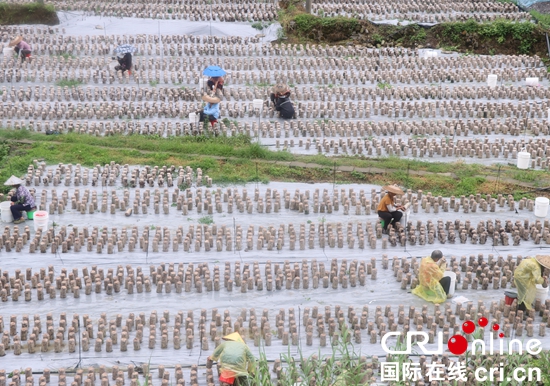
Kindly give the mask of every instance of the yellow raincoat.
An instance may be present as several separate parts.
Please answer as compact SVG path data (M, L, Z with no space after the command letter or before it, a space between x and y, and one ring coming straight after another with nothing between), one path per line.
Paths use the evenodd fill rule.
M218 346L212 354L211 359L219 363L222 375L229 377L246 377L249 373L253 373L255 368L255 358L246 344L242 341L225 341Z
M542 284L544 280L541 275L540 265L535 258L529 258L523 260L514 272L514 281L518 292L518 296L517 300L518 304L524 303L527 310L531 310L536 296L536 284Z
M412 290L412 293L422 298L427 301L432 302L437 304L445 302L447 296L442 286L439 282L443 276L446 268L446 264L442 264L441 267L430 257L426 257L421 260L419 271L419 278L420 284Z

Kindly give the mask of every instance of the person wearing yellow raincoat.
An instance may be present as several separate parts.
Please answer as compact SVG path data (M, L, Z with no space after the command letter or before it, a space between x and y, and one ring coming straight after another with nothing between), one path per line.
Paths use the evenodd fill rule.
M239 333L235 332L222 338L226 341L221 343L208 358L209 361L217 361L220 368L220 381L221 385L247 385L247 379L250 374L253 374L256 367L256 359L242 338Z
M518 304L518 310L526 311L527 310L532 310L536 295L536 284L542 284L545 289L548 285L548 278L544 274L544 268L550 269L550 256L538 255L534 258L524 259L517 267L514 272L514 282L518 292L517 302Z
M411 292L427 301L432 302L437 304L445 302L450 289L451 279L450 277L444 277L444 273L446 269L446 262L441 251L437 250L432 252L431 257L426 257L421 260L419 271L419 284Z

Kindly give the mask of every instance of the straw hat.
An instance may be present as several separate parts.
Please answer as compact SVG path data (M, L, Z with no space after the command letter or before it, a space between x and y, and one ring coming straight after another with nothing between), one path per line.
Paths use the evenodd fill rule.
M13 175L3 184L6 186L10 186L19 185L23 183L23 180Z
M18 36L12 40L9 44L10 47L16 46L18 44L23 40L23 37L22 36Z
M541 265L548 269L550 269L550 255L536 255L535 258Z
M284 84L278 84L273 87L273 93L276 94L285 94L291 91L288 85Z
M238 342L245 343L244 341L238 332L233 332L235 333L232 333L223 337L222 339L226 341L234 341Z
M387 186L383 186L382 189L388 192L398 195L402 195L405 193L396 185L385 185Z
M215 104L220 103L221 100L219 98L210 96L208 94L204 94L202 97L202 100L209 103L213 103Z

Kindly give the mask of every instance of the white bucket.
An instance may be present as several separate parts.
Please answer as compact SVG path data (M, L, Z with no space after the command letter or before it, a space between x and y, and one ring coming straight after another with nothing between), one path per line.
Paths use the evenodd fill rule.
M0 217L2 222L4 222L9 223L14 221L13 216L10 209L11 205L11 201L5 201L1 203L0 204Z
M207 80L203 78L199 78L199 88L200 90L204 90L206 86L207 82Z
M548 198L544 197L537 197L535 200L535 204L534 213L536 217L546 217L548 213L548 208L550 204L550 200Z
M529 77L531 78L526 78L526 85L529 86L538 86L539 82L539 78L537 77Z
M254 99L253 102L253 108L256 109L261 110L263 106L263 100L261 99Z
M46 230L48 226L49 218L49 213L46 211L36 211L34 214L34 228L36 232L40 227L44 230Z
M529 152L527 152L521 151L523 152L518 152L517 165L518 169L528 169L529 167L530 156L531 156Z
M448 296L449 295L454 295L455 291L456 283L456 273L451 271L445 271L444 276L445 277L449 277L451 278L451 282L449 292Z
M489 74L487 78L487 83L489 87L496 87L497 85L498 76L495 74Z
M536 287L536 295L535 299L538 300L539 300L543 303L545 302L548 296L549 288L549 287L544 288L542 285L537 284Z
M9 47L4 47L2 52L3 52L4 57L5 56L9 56L13 55L15 51L14 50L13 48Z
M406 227L407 224L406 224L408 216L410 213L410 208L406 209L408 210L403 211L403 214L399 222L404 227Z

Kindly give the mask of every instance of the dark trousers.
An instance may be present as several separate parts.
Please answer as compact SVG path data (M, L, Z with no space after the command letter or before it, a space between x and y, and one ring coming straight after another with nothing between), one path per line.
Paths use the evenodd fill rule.
M26 58L26 57L31 55L31 51L29 50L22 50L21 53L21 58L22 62L24 62Z
M20 212L24 211L28 212L32 209L30 205L16 204L10 206L10 209L14 220L18 220L22 217L22 213Z
M115 70L118 71L122 71L123 75L125 71L130 71L130 69L123 67L119 65L117 65L116 67L115 65Z
M451 278L447 276L448 277L443 277L439 282L442 286L446 294L449 294L451 282Z
M525 304L524 302L520 304L519 304L517 309L518 311L520 310L524 312L524 315L527 311L527 309Z
M378 215L384 220L384 230L387 230L388 225L392 222L394 223L399 222L403 215L404 214L400 211L388 212L382 211L378 211Z

